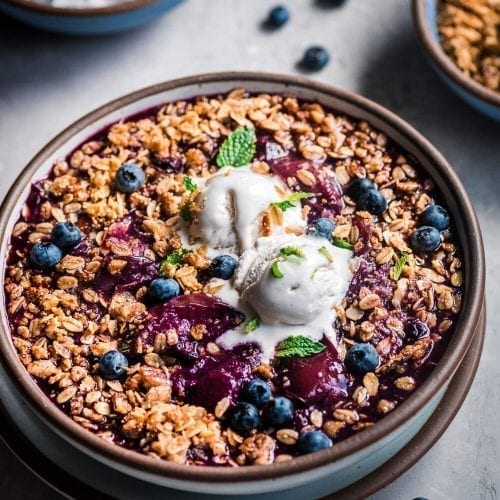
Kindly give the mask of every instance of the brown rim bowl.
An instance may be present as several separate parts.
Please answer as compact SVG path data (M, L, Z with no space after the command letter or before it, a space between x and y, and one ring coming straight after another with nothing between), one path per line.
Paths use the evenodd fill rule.
M57 7L50 4L39 3L32 0L2 0L0 4L0 11L30 26L57 33L73 35L101 35L121 32L137 28L145 24L156 21L163 14L184 0L134 0L98 7Z
M141 9L159 2L159 0L132 0L102 7L81 8L67 7L57 7L49 4L39 3L34 0L6 0L6 2L19 7L42 13L58 15L59 16L74 16L76 15L91 16L112 15Z
M18 358L12 343L4 310L0 327L0 351L4 364L21 395L44 421L75 445L100 459L152 475L159 475L167 480L183 480L200 484L221 484L230 485L282 478L290 479L295 475L319 469L358 454L388 439L397 430L408 424L416 414L421 414L444 391L471 344L479 319L484 297L485 263L480 229L473 207L463 186L456 173L443 157L422 135L393 113L363 97L300 77L251 72L231 73L224 72L187 77L148 87L115 100L93 111L75 122L39 151L21 173L7 195L0 210L0 228L3 234L2 251L6 248L13 222L18 216L20 205L35 173L49 164L60 149L78 134L90 127L97 129L132 114L129 109L134 103L149 108L158 94L168 93L166 100L175 100L201 94L223 93L235 87L244 87L253 92L289 92L311 100L335 102L333 107L358 119L366 119L414 156L436 183L455 221L455 230L464 254L465 284L461 315L450 343L435 369L420 387L403 403L375 425L325 450L296 458L291 461L269 465L251 465L243 469L187 466L151 458L110 443L82 428L54 405L32 380Z

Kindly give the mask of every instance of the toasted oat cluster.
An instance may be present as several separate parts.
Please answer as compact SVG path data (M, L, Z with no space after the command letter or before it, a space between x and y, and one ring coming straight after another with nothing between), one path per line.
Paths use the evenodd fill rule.
M447 54L462 72L484 86L494 91L500 91L500 2L496 0L440 0L438 4L438 26L442 44Z
M48 178L34 184L13 231L5 285L13 342L22 363L47 396L78 424L111 442L154 457L192 465L230 465L268 464L327 447L372 425L406 399L431 372L451 336L460 308L463 277L460 255L452 230L436 218L439 231L429 226L417 245L432 245L432 249L415 248L415 231L422 226L422 214L439 199L432 182L411 158L370 125L290 95L250 95L240 88L229 94L170 103L110 126L55 164ZM219 171L221 145L238 129L248 132L226 155L241 153L241 142L253 136L247 173L280 178L292 195L261 213L261 236L285 223L295 204L306 221L305 227L285 226L280 231L295 238L317 226L317 219L329 220L334 233L327 234L319 252L330 264L329 244L349 253L352 273L343 297L334 307L336 336L317 341L294 338L274 357L264 357L259 345L251 342L259 330L259 319L248 317L217 295L232 261L217 262L220 280L214 279L214 257L207 245L185 241L180 228L197 223L200 207L194 202L201 186ZM306 257L289 245L267 279L279 281L288 268ZM362 209L352 188L355 179L370 179L370 200ZM230 348L218 341L225 332L244 327L245 342ZM59 235L54 227L70 222ZM160 288L151 287L156 279L164 279Z

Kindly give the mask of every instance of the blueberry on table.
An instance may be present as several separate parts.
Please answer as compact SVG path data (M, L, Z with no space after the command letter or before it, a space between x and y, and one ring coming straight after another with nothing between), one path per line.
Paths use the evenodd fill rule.
M291 422L293 418L293 412L294 410L292 402L287 398L282 396L279 396L269 402L267 406L264 411L264 416L268 423L276 427L282 426Z
M278 28L286 24L290 17L288 9L284 5L279 5L271 9L269 13L266 25L274 28Z
M326 434L321 431L317 430L309 430L301 433L297 442L297 446L300 452L304 454L315 452L333 446L333 442Z
M242 397L243 400L254 404L257 406L262 406L270 400L272 395L270 385L263 380L258 378L254 378L244 386Z
M369 343L359 343L352 346L345 357L345 364L349 372L358 375L364 375L365 373L374 371L378 366L380 362L379 356L373 345Z
M33 266L37 268L42 270L49 269L54 266L60 261L62 257L62 253L59 247L49 242L44 242L42 243L38 243L33 246L30 252L30 261Z
M61 249L65 250L70 249L76 246L81 241L82 237L81 233L77 226L71 222L66 221L64 222L60 222L55 225L51 233L51 239L54 244Z
M413 250L419 253L432 252L438 248L441 243L441 235L438 229L434 227L430 226L421 226L414 231L410 237L410 244Z
M115 185L118 190L125 193L132 193L140 189L145 182L145 173L141 167L132 163L121 165L116 174Z
M325 67L328 63L330 58L328 51L324 47L318 46L312 46L305 51L301 64L305 69L312 71L318 71Z
M238 432L245 433L257 428L260 422L259 412L256 406L250 403L244 402L239 402L231 411L229 417L229 424L231 428Z
M220 278L225 280L229 280L232 276L234 272L237 265L237 260L229 255L221 255L214 258L209 268L209 272L212 277Z
M435 228L440 231L444 231L450 227L450 218L447 211L440 205L433 204L428 206L420 216L420 223L425 226L430 226Z
M124 354L117 350L111 350L104 354L99 361L99 365L100 373L102 377L108 380L112 380L119 379L126 375L128 366L128 360Z
M383 213L387 208L388 204L386 199L383 194L379 191L375 189L369 189L361 194L358 200L357 205L358 210L368 211L371 215L379 215Z
M148 288L148 292L151 298L159 302L163 302L179 295L180 293L180 287L177 281L173 279L161 278L157 278L152 280Z
M327 218L319 218L314 221L314 227L313 234L318 237L322 237L331 240L332 238L332 233L335 228L334 222Z
M361 195L365 193L369 190L376 190L376 185L370 180L366 178L357 178L350 183L347 187L346 191L347 195L355 201L358 201Z

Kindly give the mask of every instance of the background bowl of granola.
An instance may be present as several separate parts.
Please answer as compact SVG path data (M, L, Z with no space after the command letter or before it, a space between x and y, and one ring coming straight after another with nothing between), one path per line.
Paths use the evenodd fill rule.
M413 12L415 24L420 41L434 68L443 81L462 99L477 110L496 120L500 120L500 45L498 28L500 21L500 9L498 2L486 0L475 2L463 0L413 0Z
M218 494L256 494L304 487L310 496L320 496L340 489L356 481L382 465L415 436L429 418L445 393L447 386L474 339L483 312L484 292L484 258L480 230L472 205L458 177L438 151L410 126L387 110L359 96L302 78L258 73L225 73L196 76L164 83L144 89L109 103L77 121L42 149L24 170L10 191L1 209L0 224L2 231L2 275L5 281L10 238L33 184L46 177L54 164L76 151L90 138L115 123L168 103L189 100L197 96L223 96L235 89L243 89L253 95L262 94L264 101L270 95L290 96L290 106L294 108L294 96L305 102L314 102L352 117L363 130L371 130L369 137L383 147L388 139L404 151L409 163L417 164L439 191L442 202L449 210L454 222L454 234L463 257L462 268L466 277L460 294L461 310L448 346L426 379L417 387L409 380L399 381L413 387L414 391L400 406L382 399L377 406L385 416L374 424L319 452L273 463L259 460L270 456L267 450L247 449L250 460L243 473L238 467L212 467L191 465L155 458L117 445L85 429L53 403L28 374L18 352L30 353L33 346L28 338L12 338L9 323L24 299L19 287L9 286L9 300L3 297L10 309L3 309L0 336L0 348L6 375L0 393L3 400L16 397L25 401L33 412L33 425L41 420L72 445L92 458L128 475L167 487L194 492ZM339 427L358 423L359 415L351 410L342 409L326 428L333 436ZM413 171L402 158L396 177L388 182L401 182L400 188L410 190L418 188L410 182ZM388 367L398 369L420 355L414 348L391 359ZM355 396L364 399L372 392L376 395L378 382L370 376ZM263 126L279 136L274 123L264 122ZM321 107L315 107L316 120L322 120ZM356 156L361 159L367 158L366 152L360 149ZM240 91L230 95L237 100L245 94ZM434 273L426 272L427 278L439 279ZM70 319L69 329L79 326ZM39 442L40 451L44 452L44 442ZM232 119L241 120L245 118L236 114ZM440 325L443 333L449 325ZM318 152L304 149L304 154ZM449 293L442 301L449 302ZM443 308L455 306L443 303ZM97 402L89 399L89 405Z
M59 33L78 35L93 35L114 33L136 28L142 25L153 21L160 15L176 5L183 0L90 0L80 0L55 3L48 0L7 0L0 3L0 10L6 14L24 23L42 29Z

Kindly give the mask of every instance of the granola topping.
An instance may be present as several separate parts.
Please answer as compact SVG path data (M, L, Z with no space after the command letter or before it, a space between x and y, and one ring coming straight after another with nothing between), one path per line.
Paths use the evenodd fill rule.
M500 3L496 0L439 0L438 5L438 25L441 42L446 53L457 67L465 74L487 88L496 92L500 92Z

